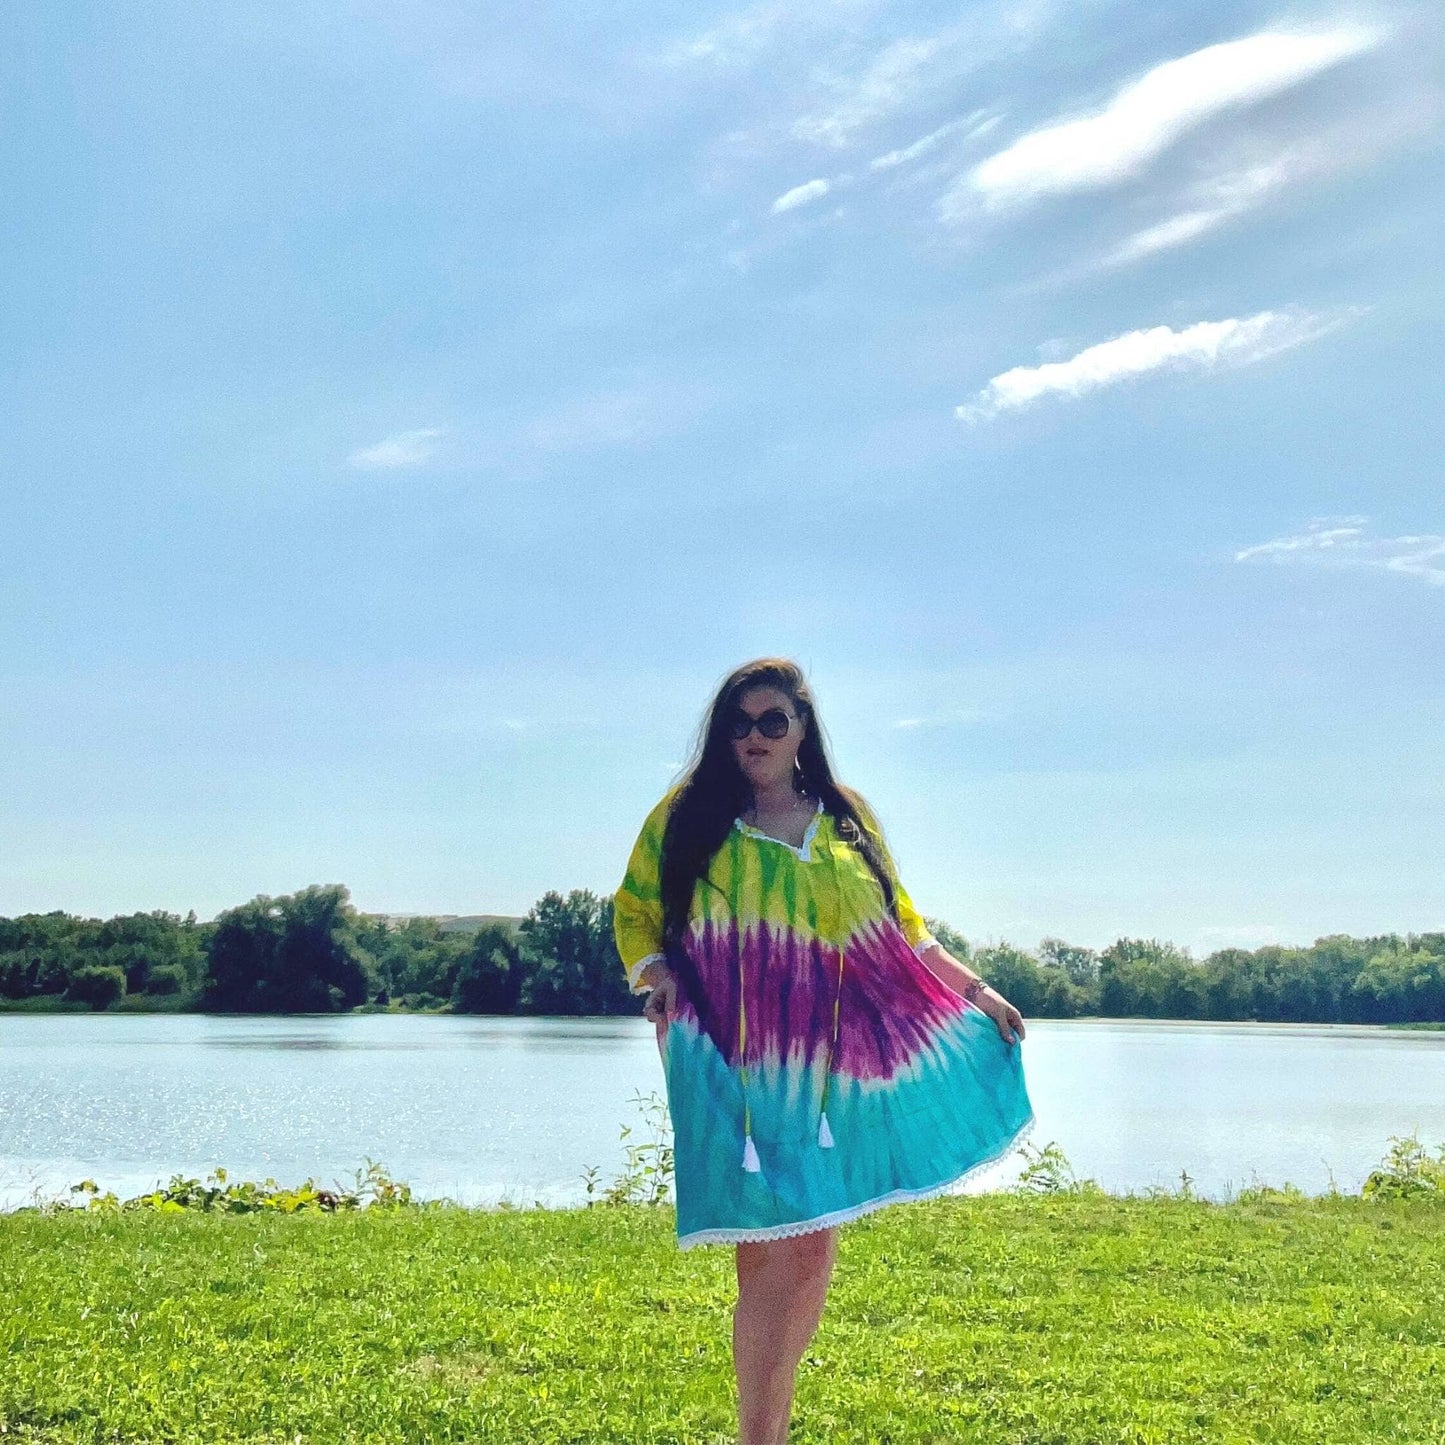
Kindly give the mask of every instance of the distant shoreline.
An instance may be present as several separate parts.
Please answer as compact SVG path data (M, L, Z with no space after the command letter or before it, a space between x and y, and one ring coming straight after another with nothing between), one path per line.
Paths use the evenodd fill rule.
M98 1010L84 1003L45 996L21 1000L0 999L0 1014L116 1016L151 1015L197 1015L219 1018L340 1018L370 1015L433 1017L441 1016L474 1019L533 1019L568 1020L629 1018L630 1014L478 1013L455 1010L449 1007L425 1008L367 1004L348 1010L302 1013L208 1010L174 1005L142 1006L130 1002ZM1287 1020L1121 1015L1062 1015L1026 1014L1026 1023L1033 1020L1058 1023L1183 1024L1205 1027L1224 1025L1253 1025L1263 1027L1316 1027L1353 1028L1386 1031L1445 1031L1445 1021L1371 1023L1334 1020Z

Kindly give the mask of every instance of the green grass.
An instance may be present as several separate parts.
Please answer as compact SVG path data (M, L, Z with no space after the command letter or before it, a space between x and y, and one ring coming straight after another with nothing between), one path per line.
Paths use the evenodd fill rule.
M0 1441L48 1442L529 1442L719 1442L731 1439L730 1250L676 1251L669 1208L503 1212L429 1207L305 1215L73 1211L0 1215ZM1358 1445L1445 1442L1445 1212L1438 1202L1329 1196L1213 1203L1184 1198L994 1194L893 1208L846 1228L825 1320L800 1373L794 1445L987 1442L993 1445L1137 1445L1205 1441Z
M68 1000L57 994L44 994L21 999L0 998L0 1012L37 1013L94 1013L91 1005L75 1000Z

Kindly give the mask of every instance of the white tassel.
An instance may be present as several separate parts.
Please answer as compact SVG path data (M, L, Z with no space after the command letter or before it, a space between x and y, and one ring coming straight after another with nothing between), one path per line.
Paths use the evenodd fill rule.
M757 1174L761 1169L759 1157L751 1135L745 1136L745 1142L742 1165L744 1171Z
M820 1123L818 1133L818 1143L821 1148L834 1148L834 1140L826 1113L820 1115Z

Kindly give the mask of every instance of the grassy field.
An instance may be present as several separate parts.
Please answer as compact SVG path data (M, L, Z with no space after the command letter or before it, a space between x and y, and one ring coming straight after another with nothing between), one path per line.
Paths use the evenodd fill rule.
M0 1442L327 1442L331 1441L716 1442L730 1440L730 1250L676 1251L670 1208L634 1206L553 1211L484 1211L436 1206L303 1215L125 1212L0 1215ZM1331 1442L1445 1442L1445 1210L1439 1202L1338 1197L1209 1202L1177 1197L999 1193L893 1208L846 1228L825 1322L801 1371L794 1442L981 1442L1014 1445L1109 1445L1113 1442Z

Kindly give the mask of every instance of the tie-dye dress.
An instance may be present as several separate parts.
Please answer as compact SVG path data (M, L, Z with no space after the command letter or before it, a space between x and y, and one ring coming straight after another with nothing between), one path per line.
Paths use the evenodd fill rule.
M673 1132L678 1245L779 1239L840 1224L888 1204L940 1194L1004 1157L1030 1132L1034 1118L1023 1075L1020 1045L1005 1043L992 1019L941 981L919 958L932 939L902 885L875 816L865 814L895 888L901 925L885 908L882 890L861 854L836 833L835 821L820 802L799 848L737 821L709 866L713 886L697 881L685 941L710 1003L706 1029L687 999L658 1031ZM614 900L614 938L633 987L646 963L662 957L661 842L675 787L648 813Z

